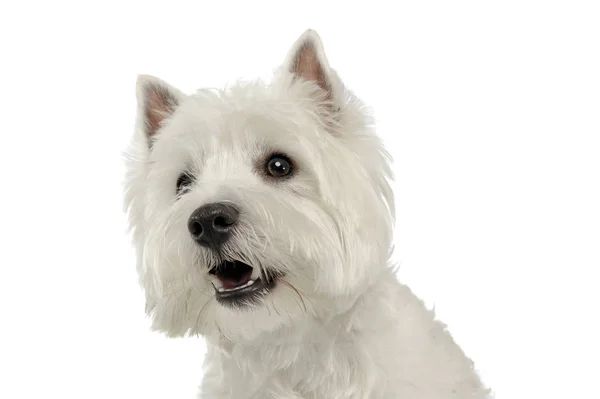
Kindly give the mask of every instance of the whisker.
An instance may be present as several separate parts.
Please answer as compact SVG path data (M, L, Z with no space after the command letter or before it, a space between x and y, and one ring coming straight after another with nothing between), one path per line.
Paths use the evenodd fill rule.
M280 281L289 287L294 291L301 301L304 312L305 313L307 313L307 308L305 303L303 297L295 286L287 281L286 280L280 279Z

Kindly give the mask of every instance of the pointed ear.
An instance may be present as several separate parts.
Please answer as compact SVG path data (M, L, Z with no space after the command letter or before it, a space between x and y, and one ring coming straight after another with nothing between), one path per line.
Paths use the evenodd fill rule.
M138 108L138 127L144 134L151 148L155 135L161 127L164 120L171 116L177 107L186 96L185 94L167 83L155 77L147 75L140 75L137 80L136 89Z
M334 101L334 77L325 54L322 42L316 31L309 29L300 36L292 46L286 58L284 65L288 71L305 80L315 82L325 92L327 101Z

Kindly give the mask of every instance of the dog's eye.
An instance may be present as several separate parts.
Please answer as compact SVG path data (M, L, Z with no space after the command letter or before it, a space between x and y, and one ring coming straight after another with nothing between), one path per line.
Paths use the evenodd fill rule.
M266 167L266 172L270 175L277 178L285 177L290 175L292 171L292 165L290 160L286 156L278 154L275 154L270 157L267 162Z
M181 173L177 180L176 185L176 194L178 195L182 193L184 191L189 188L189 187L193 182L193 178L189 172L184 172L182 173Z

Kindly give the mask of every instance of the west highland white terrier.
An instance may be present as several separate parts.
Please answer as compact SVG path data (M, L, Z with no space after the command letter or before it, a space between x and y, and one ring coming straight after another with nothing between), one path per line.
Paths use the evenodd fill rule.
M344 85L327 60L319 34L309 29L294 43L284 63L269 82L238 83L222 91L200 90L189 96L153 76L139 76L137 83L138 114L136 131L128 158L126 202L137 253L137 266L153 328L169 336L202 335L208 346L199 398L309 399L387 398L418 399L482 399L492 395L479 379L472 363L422 301L396 279L395 270L389 263L394 219L394 198L389 184L392 178L389 158L374 130L367 109Z

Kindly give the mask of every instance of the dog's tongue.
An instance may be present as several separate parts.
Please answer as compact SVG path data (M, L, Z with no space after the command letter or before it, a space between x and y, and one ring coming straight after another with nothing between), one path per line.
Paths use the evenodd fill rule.
M217 276L221 283L224 289L232 289L245 284L251 279L252 271L253 270L249 270L249 271L243 274L237 278L233 278L229 276L226 277L221 275Z

